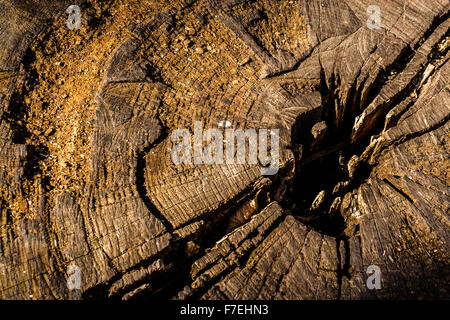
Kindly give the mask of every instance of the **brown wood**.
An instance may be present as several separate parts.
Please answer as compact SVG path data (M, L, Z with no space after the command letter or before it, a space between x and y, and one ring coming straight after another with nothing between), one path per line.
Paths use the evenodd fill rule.
M383 0L375 2L381 9L381 29L367 28L367 0L248 1L185 0L181 1L78 1L83 15L81 30L69 30L66 25L68 1L0 0L0 299L180 298L211 299L344 299L449 298L449 114L449 1ZM175 165L171 160L171 133L179 127L194 131L194 120L201 120L204 128L218 127L219 122L229 121L233 128L280 129L280 170L276 176L262 177L259 165ZM366 284L370 264L381 268L381 290L369 290ZM81 289L68 290L69 265L80 268Z

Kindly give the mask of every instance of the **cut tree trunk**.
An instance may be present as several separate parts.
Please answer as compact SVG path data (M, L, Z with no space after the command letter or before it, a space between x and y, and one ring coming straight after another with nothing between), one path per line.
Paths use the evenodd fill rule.
M449 195L450 135L449 1L377 0L381 19L380 27L372 28L368 0L247 1L243 0L203 0L165 1L156 6L153 1L111 1L101 6L95 1L78 1L83 12L88 12L95 21L77 31L67 29L65 10L74 1L26 1L0 0L0 299L128 299L161 297L184 299L344 299L450 298L449 252L450 244ZM84 178L73 178L79 188L57 186L66 177L57 169L49 169L39 154L53 149L50 137L32 132L31 118L41 116L43 122L59 123L57 115L43 109L42 115L31 112L37 92L59 86L45 77L43 69L54 53L64 64L64 50L79 50L79 56L107 62L104 74L94 74L99 85L87 86L82 96L96 105L91 134L81 144L88 149L87 160ZM278 129L280 133L280 169L275 176L262 177L259 164L174 164L171 157L173 131L184 128L194 132L194 121L201 121L203 128L226 129L218 124L228 122L235 129ZM52 51L53 38L70 38L75 32L86 47L67 45ZM381 288L370 287L368 266L380 267ZM107 41L99 54L88 52L90 43ZM88 129L86 114L70 126ZM76 167L80 152L74 148L70 167ZM65 136L63 129L56 128L55 139ZM75 288L69 284L79 275L80 286ZM70 143L61 138L59 144Z

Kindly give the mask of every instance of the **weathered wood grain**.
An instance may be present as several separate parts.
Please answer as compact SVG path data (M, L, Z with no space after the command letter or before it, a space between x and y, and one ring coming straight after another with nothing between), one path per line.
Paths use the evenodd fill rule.
M102 298L125 299L160 297L206 299L346 299L449 298L449 114L449 1L377 0L382 16L380 29L368 29L367 0L246 1L167 1L166 6L138 23L124 16L130 31L111 56L101 86L91 90L97 104L90 150L90 165L82 193L65 191L50 200L38 175L28 171L37 161L23 136L28 105L22 100L24 83L31 75L27 63L29 48L43 37L53 18L63 13L67 2L44 3L32 11L33 2L0 1L0 12L0 297L4 299L79 299ZM262 177L258 164L175 165L171 159L171 133L182 127L194 132L195 121L201 121L204 128L220 128L219 123L227 120L233 128L280 129L280 170L276 176ZM366 268L372 264L381 268L381 290L368 290ZM69 290L66 283L71 264L81 269L82 283L80 290ZM33 199L33 207L26 212L12 215L19 199Z

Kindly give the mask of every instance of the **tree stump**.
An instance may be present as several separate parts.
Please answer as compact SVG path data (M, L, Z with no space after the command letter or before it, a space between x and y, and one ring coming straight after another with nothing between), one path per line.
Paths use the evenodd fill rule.
M379 0L376 8L361 0L305 0L301 1L247 0L220 0L142 1L135 0L25 1L1 0L0 5L0 143L0 299L149 299L153 298L200 299L348 299L449 298L449 155L450 75L449 52L449 1ZM275 176L262 176L259 164L175 164L171 156L173 131L182 128L194 133L197 122L204 128L277 129L280 134L279 170ZM81 29L68 28L69 5L80 6ZM378 270L381 283L370 286L371 270Z

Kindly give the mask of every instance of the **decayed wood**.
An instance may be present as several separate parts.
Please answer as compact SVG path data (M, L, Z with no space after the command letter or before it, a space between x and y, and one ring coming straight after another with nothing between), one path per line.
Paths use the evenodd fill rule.
M82 193L62 192L49 203L41 180L25 170L37 160L30 156L19 123L26 120L26 105L21 99L23 83L30 74L26 70L27 50L44 30L56 6L44 3L37 12L32 10L33 0L19 6L11 1L1 2L0 57L1 118L0 131L0 299L53 299L165 297L215 299L289 299L448 298L449 230L449 52L449 1L442 0L434 2L385 0L377 2L383 18L379 30L366 27L368 4L363 0L247 1L187 1L172 2L142 23L128 22L130 34L112 55L101 86L92 93L97 104L94 133L91 138L89 177ZM193 131L196 119L206 128L219 128L219 122L228 121L233 128L280 129L280 171L275 177L262 177L259 166L247 164L175 165L171 160L171 133L180 127ZM18 198L37 198L31 214L11 215ZM366 284L370 264L381 268L381 290L370 290ZM81 288L71 291L66 282L73 264L81 271ZM318 181L303 180L313 168ZM24 192L23 185L31 180L36 186ZM67 2L58 0L59 12L64 12ZM329 164L333 157L336 169Z

